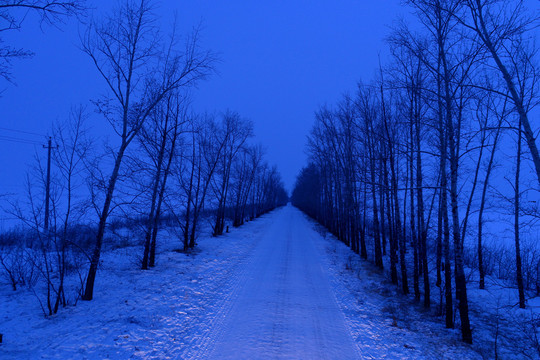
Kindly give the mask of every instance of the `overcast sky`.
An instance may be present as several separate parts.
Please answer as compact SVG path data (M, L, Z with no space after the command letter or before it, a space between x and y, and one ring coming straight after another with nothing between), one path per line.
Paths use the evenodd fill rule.
M387 51L384 39L392 22L407 11L395 0L374 1L354 0L324 1L305 0L281 1L272 0L242 1L193 0L188 1L169 0L159 2L164 28L172 22L172 14L176 11L180 21L180 28L185 34L193 25L203 22L202 46L220 54L221 61L217 66L218 74L200 85L194 93L194 105L196 112L221 112L229 108L254 121L256 138L267 150L267 159L278 166L288 189L292 189L296 175L306 160L304 149L305 141L313 122L313 115L318 106L325 103L334 104L345 91L354 92L357 80L371 78L378 65L379 52L384 60ZM47 27L41 28L31 16L23 25L22 31L3 34L6 43L31 50L36 54L32 59L14 61L13 75L16 86L2 81L0 135L21 139L28 139L39 142L32 144L0 140L0 193L20 191L26 167L32 160L34 153L46 154L41 144L53 121L67 117L71 105L86 104L93 110L90 100L98 97L104 90L104 83L87 57L78 49L79 33L85 28L72 19L58 29ZM96 132L105 134L108 124L92 111L91 124ZM95 17L106 11L112 1L93 1L88 3L95 8ZM10 132L5 129L10 129L34 133Z

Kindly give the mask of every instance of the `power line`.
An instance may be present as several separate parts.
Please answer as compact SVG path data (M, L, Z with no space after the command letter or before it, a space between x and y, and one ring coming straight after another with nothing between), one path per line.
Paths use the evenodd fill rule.
M0 135L0 141L7 141L25 144L36 145L42 144L41 143L41 142L33 140L27 139L19 138L8 136Z
M13 132L25 134L37 136L43 137L45 135L32 132L20 130L7 128L3 127L0 127L0 130L8 131Z
M41 141L34 140L26 138L23 138L12 135L0 135L0 141L6 141L24 144L37 145L41 144ZM4 127L0 127L0 131L5 131L15 133L30 135L35 136L44 137L44 135L33 132L15 129Z

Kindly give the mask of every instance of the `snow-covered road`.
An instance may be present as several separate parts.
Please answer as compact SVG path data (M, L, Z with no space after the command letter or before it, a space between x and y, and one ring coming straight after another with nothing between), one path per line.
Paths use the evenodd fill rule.
M254 359L258 358L303 359L359 359L356 347L345 322L344 317L336 302L329 280L329 275L321 260L322 255L314 243L314 237L318 235L300 211L289 205L273 214L273 221L263 234L250 260L238 275L239 280L228 301L222 309L222 319L214 327L209 335L209 343L198 356L207 359Z
M419 311L387 281L385 275L357 256L294 207L286 206L219 237L200 236L198 250L189 254L178 252L179 240L167 229L161 234L158 264L154 270L144 271L138 269L140 245L133 245L104 252L94 300L67 307L54 316L45 319L32 291L24 288L14 293L5 283L0 286L0 303L5 308L0 317L0 330L4 335L4 342L0 347L0 359L234 359L477 359L481 358L459 340L459 331L445 329L437 319Z

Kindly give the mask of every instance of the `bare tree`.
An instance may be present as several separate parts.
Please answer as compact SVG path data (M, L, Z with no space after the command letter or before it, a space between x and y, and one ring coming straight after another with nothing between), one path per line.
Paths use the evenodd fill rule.
M235 192L234 199L234 217L233 226L237 227L244 224L247 214L246 209L250 196L250 194L254 192L254 182L262 161L264 152L261 146L251 146L246 148L242 155L242 159L237 163Z
M538 81L540 74L537 61L537 49L527 40L527 35L537 29L540 18L537 12L532 12L525 7L523 0L504 1L500 0L468 0L464 2L469 10L469 16L460 18L462 24L477 35L478 42L482 44L502 77L506 87L505 91L497 91L501 96L508 97L515 107L523 128L523 133L535 167L537 179L540 185L540 154L536 142L533 128L529 119L529 113L538 96ZM527 91L522 91L525 83L531 83ZM523 73L523 69L528 69L527 73Z
M213 235L217 236L223 233L225 226L225 213L229 191L230 180L232 168L235 158L246 142L248 138L252 136L252 126L251 122L241 118L239 114L228 111L223 115L222 122L219 129L221 136L225 141L219 168L218 176L214 184L214 191L217 201L217 211L215 223L213 227Z
M44 295L32 288L42 308L44 315L52 315L58 312L60 305L66 306L65 276L68 270L68 257L75 246L71 237L73 228L82 215L82 205L75 195L76 189L83 183L84 173L83 160L88 154L90 147L84 124L86 116L83 107L72 109L69 120L55 125L52 131L52 137L55 145L52 149L50 167L54 168L51 177L47 176L49 167L44 167L40 159L36 154L36 166L27 174L26 189L26 198L23 204L19 201L12 204L12 214L18 218L24 225L24 232L36 240L31 242L23 242L20 246L24 251L20 252L17 266L23 263L29 264L40 275L35 278L43 284ZM51 205L48 210L44 203L46 192L50 193L50 201ZM47 217L48 224L44 223Z
M58 144L58 149L54 154L54 160L60 176L61 191L65 200L64 209L64 214L60 227L56 229L54 235L58 276L59 281L57 295L54 304L53 313L57 313L60 302L65 306L66 302L64 291L64 280L67 269L67 253L68 247L73 245L72 241L69 237L69 231L81 218L74 216L75 191L82 185L82 178L85 174L83 164L84 159L88 156L92 144L88 136L85 125L86 117L85 108L80 106L71 110L70 119L65 125L58 125L53 132L55 138Z
M186 196L186 210L185 217L183 221L183 235L184 251L194 248L198 229L199 221L206 202L208 191L210 189L214 176L216 170L219 165L226 143L226 137L221 136L216 123L213 117L207 116L197 117L192 115L190 122L191 141L189 145L191 147L190 154L186 155L188 166L188 175L189 179L184 180L184 173L176 173L179 178Z
M100 208L96 239L86 283L83 300L92 300L96 274L100 258L104 234L122 162L127 149L157 105L171 92L181 87L188 86L206 77L212 69L212 54L202 53L198 47L198 33L194 33L187 43L184 51L176 51L174 38L168 46L162 45L151 0L126 1L101 23L92 23L82 41L83 50L93 62L108 87L109 93L96 102L98 108L118 136L120 143L113 153L114 163L105 187L105 197Z
M157 106L146 125L142 130L140 134L140 144L150 160L151 166L150 207L146 225L142 269L145 270L155 265L156 245L157 234L159 227L159 219L162 205L165 194L167 182L176 155L178 138L183 130L182 126L186 121L186 107L180 94L172 91L161 104Z

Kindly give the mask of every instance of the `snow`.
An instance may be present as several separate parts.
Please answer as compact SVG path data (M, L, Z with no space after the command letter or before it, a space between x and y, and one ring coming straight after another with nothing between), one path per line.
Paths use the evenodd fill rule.
M98 273L94 300L63 309L55 316L44 318L35 299L29 290L12 292L7 285L0 285L0 300L5 311L0 316L0 332L4 333L4 342L0 347L0 359L265 359L269 358L292 359L477 359L482 358L460 340L457 330L446 330L439 321L396 294L385 278L332 237L326 237L315 224L297 209L286 206L217 238L205 237L199 239L199 250L190 255L173 251L181 242L162 233L156 268L148 271L136 270L140 247L121 248L106 252L103 257L103 266ZM352 262L354 270L349 270L347 264Z
M461 342L459 330L448 330L444 328L444 323L405 296L399 293L399 289L390 283L389 278L372 264L363 260L333 236L327 233L323 227L308 220L320 235L317 244L321 253L326 254L320 258L322 266L328 270L336 300L345 316L348 327L360 351L361 359L483 359L472 347Z
M268 226L252 256L250 262L238 276L239 280L231 291L232 295L222 310L223 316L221 321L213 327L211 337L212 341L198 357L206 359L252 359L262 356L270 358L295 359L359 359L358 350L344 321L344 317L335 300L327 271L322 267L321 256L315 246L318 234L312 230L301 213L290 206L274 214L273 222Z
M0 317L0 332L4 333L4 342L0 347L0 359L68 358L95 359L131 359L190 358L207 332L220 303L227 293L229 280L242 264L256 242L252 241L266 224L266 218L235 231L235 236L202 239L200 251L189 255L172 251L181 246L179 239L171 239L166 243L161 239L162 246L155 269L147 271L137 270L141 251L140 247L120 248L103 254L103 264L98 273L94 300L89 302L79 302L77 306L61 309L55 317L43 318L38 304L31 292L13 292L6 286L1 287L0 300L6 308L5 316Z

